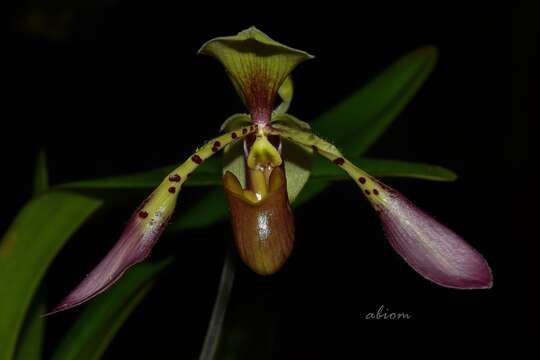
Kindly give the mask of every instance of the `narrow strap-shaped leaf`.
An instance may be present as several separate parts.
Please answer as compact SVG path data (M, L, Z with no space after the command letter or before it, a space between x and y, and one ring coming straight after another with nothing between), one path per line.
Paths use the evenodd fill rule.
M82 195L63 192L47 192L33 199L23 207L7 231L0 243L0 292L2 296L0 303L0 359L11 359L14 353L18 335L26 313L36 290L48 266L70 236L98 209L102 202Z
M452 171L440 166L422 163L387 159L365 158L360 158L357 160L352 160L362 169L376 177L393 177L412 178L436 181L453 181L457 179L457 175ZM336 181L351 179L340 168L320 157L316 157L314 161L312 177L316 180Z
M190 229L204 228L227 218L229 212L227 207L227 203L224 191L222 188L215 188L204 195L190 208L178 212L178 215L174 221L168 227L167 231L180 231Z
M320 180L316 180L312 177L306 184L302 190L299 195L292 204L295 208L300 206L306 203L318 194L328 187L331 183L327 181Z
M437 60L438 55L436 47L422 47L407 54L399 59L365 86L314 120L311 125L317 133L336 143L348 157L355 157L364 154L371 145L376 142L386 129L410 101L430 74Z
M74 324L70 328L53 355L53 359L64 360L85 360L100 359L115 335L128 318L152 287L156 277L174 260L170 258L156 263L146 262L132 269L111 289L88 305Z
M217 351L223 327L226 312L229 302L230 296L234 282L235 274L235 269L233 248L231 246L227 251L227 253L223 265L219 284L217 294L212 313L199 358L199 360L213 360Z
M46 312L46 307L44 295L43 283L40 290L36 294L32 302L31 307L26 316L18 341L16 355L16 359L21 360L40 360L42 357L42 351L45 329L45 320L41 315ZM44 150L40 150L36 159L36 163L34 168L33 189L33 195L36 196L49 189L49 180L46 154Z
M18 340L17 349L15 359L18 360L38 360L42 359L42 353L45 331L45 319L41 316L46 310L46 306L44 300L43 291L39 291L34 300L27 314L25 321Z
M70 182L57 186L62 189L71 189L75 190L94 189L102 190L113 189L153 189L160 183L162 179L176 167L176 165L170 165L147 171L118 176L114 176ZM222 163L220 158L210 158L205 161L193 175L185 184L185 186L214 186L221 185L221 169Z
M457 175L452 171L440 166L395 160L364 158L360 158L357 162L362 169L376 177L401 177L412 178L435 181L453 181L457 179ZM297 207L307 202L330 185L331 181L350 180L349 176L343 173L341 169L328 161L319 157L314 158L311 180L305 186L293 205Z

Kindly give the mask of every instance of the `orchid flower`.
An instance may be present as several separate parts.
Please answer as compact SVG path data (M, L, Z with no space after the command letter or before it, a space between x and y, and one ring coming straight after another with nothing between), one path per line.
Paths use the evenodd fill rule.
M277 272L289 257L293 248L295 230L290 204L307 180L288 160L288 149L292 144L309 156L320 155L342 169L354 180L381 220L386 235L392 247L411 267L428 280L445 287L465 289L488 288L492 285L491 271L485 259L459 236L418 208L400 193L384 184L353 164L332 144L315 135L307 124L287 113L293 91L290 74L298 64L313 57L308 53L280 44L252 26L234 36L220 37L210 40L201 47L198 53L209 55L220 61L249 112L232 116L223 123L221 135L209 141L189 156L187 160L170 173L134 212L118 242L97 266L51 313L59 312L80 305L106 290L116 282L127 269L146 258L159 238L172 215L182 186L204 161L222 150L232 160L224 169L223 183L228 199L236 247L244 263L258 274L267 275ZM282 99L281 105L274 107L277 97Z

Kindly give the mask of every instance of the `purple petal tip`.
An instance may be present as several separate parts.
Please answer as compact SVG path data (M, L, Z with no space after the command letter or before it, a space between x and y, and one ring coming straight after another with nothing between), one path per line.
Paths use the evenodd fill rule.
M428 280L445 287L461 289L486 289L492 287L493 282L491 269L483 256L468 244L458 235L418 208L398 192L379 182L380 186L384 189L384 203L374 204L382 222L385 233L391 245L404 259L411 267Z
M147 201L145 201L137 211L133 214L120 238L110 251L73 291L48 313L42 316L47 316L76 307L88 301L106 290L119 280L126 271L132 266L142 261L150 254L151 250L159 238L165 226L168 222L168 218L159 213L149 215L148 212L142 210Z

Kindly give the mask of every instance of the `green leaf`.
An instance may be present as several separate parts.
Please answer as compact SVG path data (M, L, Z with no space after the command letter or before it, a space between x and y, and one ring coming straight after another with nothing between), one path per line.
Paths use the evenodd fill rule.
M361 158L353 161L356 165L367 172L371 175L377 177L393 177L412 178L436 181L453 181L457 179L457 175L452 171L443 167L429 164L396 160L368 158ZM326 159L318 157L314 159L312 177L315 180L322 180L331 181L348 180L351 178L340 168Z
M399 59L365 86L316 119L311 124L315 132L336 143L346 156L356 158L365 153L380 137L392 122L412 99L421 86L431 73L437 61L438 55L437 49L433 47L423 47L409 53ZM409 163L363 159L357 162L359 166L374 176L401 176L443 181L450 181L455 179L455 174L448 170L438 167L420 164L413 166ZM309 200L328 186L330 182L322 181L326 175L329 180L337 180L344 175L337 174L330 164L321 165L321 159L315 157L311 179L304 188L294 205L299 206Z
M410 162L395 160L363 158L354 161L356 165L375 177L391 177L412 178L435 181L453 181L457 179L457 175L452 171L443 167L429 164ZM313 168L311 177L293 205L297 207L307 202L330 185L332 181L350 180L350 177L341 169L327 160L320 157L314 157Z
M433 47L423 47L409 53L399 59L365 86L325 113L312 122L315 132L327 138L341 148L347 157L356 157L362 155L376 142L386 129L410 101L433 70L437 60L438 54L437 49Z
M304 204L310 200L325 189L331 184L326 181L317 180L312 176L306 184L292 205L296 208Z
M206 194L191 207L186 209L179 206L176 219L168 226L167 231L179 231L191 229L203 228L211 225L228 217L228 211L227 202L223 188L217 188L211 190Z
M170 258L157 263L147 262L138 265L127 272L117 284L95 299L86 307L78 319L71 327L57 348L52 358L60 360L67 360L71 359L82 360L100 359L113 338L121 327L152 287L158 274L171 264L174 259Z
M0 292L2 296L0 303L0 359L12 359L15 349L19 332L33 296L48 266L70 236L98 209L102 202L82 195L63 192L48 192L34 198L23 207L7 231L0 243Z
M65 183L58 186L58 188L63 189L83 190L88 189L106 190L111 189L153 189L178 165L169 165L152 170L124 175L84 180ZM221 159L217 158L210 158L205 161L185 184L187 186L214 186L222 184L221 173L222 166Z
M21 360L40 360L42 356L43 340L45 332L45 320L41 315L46 312L46 307L44 297L43 285L41 285L41 289L37 291L30 308L26 316L18 341L16 355L16 359ZM33 187L33 195L36 196L48 190L49 184L49 180L46 154L44 150L40 150L37 157L34 170Z
M26 316L25 322L20 334L15 359L18 360L38 360L42 359L42 352L45 330L45 319L41 316L46 312L46 308L42 291L38 291L38 294L34 300Z

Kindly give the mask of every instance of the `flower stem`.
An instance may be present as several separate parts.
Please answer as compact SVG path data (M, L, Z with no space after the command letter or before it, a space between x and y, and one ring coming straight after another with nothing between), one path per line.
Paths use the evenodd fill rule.
M235 269L233 247L229 245L224 261L219 285L215 302L213 308L211 317L205 337L201 352L198 360L210 360L214 359L220 340L226 312L228 305L234 281L235 273Z

